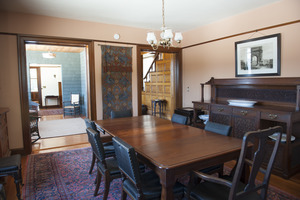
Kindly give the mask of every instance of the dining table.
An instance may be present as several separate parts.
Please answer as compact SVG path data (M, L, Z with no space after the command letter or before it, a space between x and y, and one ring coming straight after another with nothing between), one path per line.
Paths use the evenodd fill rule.
M155 171L160 178L160 182L162 186L162 190L161 199L173 200L173 196L172 189L178 178L188 174L194 170L198 170L224 163L228 161L237 159L241 151L242 140L237 138L225 136L194 127L171 122L170 120L148 115L132 117L100 120L94 121L97 127L113 137L118 137L133 147L137 153L139 160L145 163L150 168Z

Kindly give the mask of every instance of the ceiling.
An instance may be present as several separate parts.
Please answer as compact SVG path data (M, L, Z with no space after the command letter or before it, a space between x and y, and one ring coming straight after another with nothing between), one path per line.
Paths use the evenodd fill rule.
M30 44L26 44L26 51L43 51L60 52L78 53L79 53L85 50L85 48L84 47L80 47L64 46L48 45Z
M79 20L96 22L119 25L142 28L153 30L159 30L162 25L162 4L161 0L0 0L0 10L26 13ZM167 27L171 27L175 31L183 31L191 30L204 25L226 18L260 7L276 2L281 0L165 0L165 22Z

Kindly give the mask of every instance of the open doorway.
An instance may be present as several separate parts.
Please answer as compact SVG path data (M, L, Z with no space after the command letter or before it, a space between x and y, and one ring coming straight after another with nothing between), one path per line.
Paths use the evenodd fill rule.
M69 135L85 133L85 124L83 119L88 116L87 91L87 49L84 47L80 47L56 45L32 44L26 44L26 57L28 73L28 94L30 121L33 115L38 117L38 121L33 118L33 122L39 127L32 130L32 141L36 143L39 138L43 139Z
M148 114L158 116L163 118L170 119L176 107L175 83L176 81L174 76L176 67L176 53L162 53L150 51L142 51L143 65L143 79L142 102L142 114Z
M40 65L36 66L34 65L30 65L30 77L29 75L30 83L30 90L31 101L35 102L39 104L40 108L62 108L62 84L61 69L61 65Z

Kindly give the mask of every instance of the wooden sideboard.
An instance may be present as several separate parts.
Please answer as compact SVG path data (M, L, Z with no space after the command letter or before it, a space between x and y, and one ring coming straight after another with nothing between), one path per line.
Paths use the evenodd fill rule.
M217 79L212 78L207 82L201 85L202 91L202 99L199 101L193 101L194 113L194 127L204 128L204 125L197 115L198 111L203 111L209 115L209 120L215 122L233 126L231 136L241 138L246 132L278 125L282 126L287 136L287 141L281 143L274 165L273 173L281 176L287 178L300 171L300 114L299 110L300 92L300 77L295 78L271 78ZM227 100L248 100L257 101L256 105L248 107L228 105ZM211 101L204 101L204 85L211 85ZM270 138L269 146L275 144ZM291 141L291 136L295 136L295 141Z
M1 108L0 106L0 157L5 157L10 155L9 144L8 136L7 119L7 112L10 110L7 108Z

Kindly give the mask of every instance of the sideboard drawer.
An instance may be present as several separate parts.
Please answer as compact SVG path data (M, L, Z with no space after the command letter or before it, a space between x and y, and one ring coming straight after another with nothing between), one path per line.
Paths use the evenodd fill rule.
M269 111L264 111L262 112L261 113L261 119L274 121L285 122L289 121L290 115L290 114L282 112L271 112L273 111L267 112Z
M226 114L231 114L232 110L232 108L228 106L224 106L212 105L211 107L211 111L215 113Z
M253 110L241 108L233 108L233 112L232 110L233 115L237 116L246 117L252 117L250 118L255 117L257 116L257 112Z
M200 103L195 103L194 106L195 109L205 110L209 110L209 104L206 104L202 103L204 104Z

